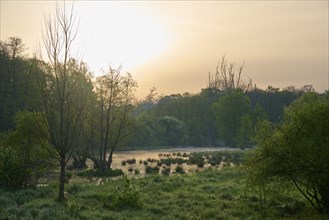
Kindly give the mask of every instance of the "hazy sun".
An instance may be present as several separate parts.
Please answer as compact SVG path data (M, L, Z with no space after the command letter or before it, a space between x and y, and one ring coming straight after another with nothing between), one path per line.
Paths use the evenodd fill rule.
M108 68L103 64L109 64L116 66L121 64L127 69L143 65L149 61L164 53L169 43L169 38L167 32L161 22L155 14L153 14L141 5L117 2L97 2L92 4L81 1L76 6L80 22L78 35L84 36L79 38L86 42L80 42L85 47L84 52L84 58L95 64L94 68L97 72L100 68Z

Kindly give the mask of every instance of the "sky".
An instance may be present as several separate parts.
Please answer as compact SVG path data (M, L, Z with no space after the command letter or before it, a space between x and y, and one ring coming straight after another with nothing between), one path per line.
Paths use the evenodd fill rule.
M282 88L292 85L298 88L311 83L317 92L329 90L328 49L329 8L328 1L126 1L76 1L73 5L78 18L78 31L72 54L86 62L95 76L101 74L101 69L107 70L109 66L115 67L122 65L124 71L130 72L139 85L137 92L139 98L144 97L153 86L157 88L158 94L169 94L189 92L197 93L207 86L208 72L214 73L219 59L225 54L228 62L235 62L237 68L245 62L242 78L246 80L250 79L260 88L265 89L269 85ZM26 54L33 54L42 44L42 32L44 25L44 16L50 14L57 3L50 1L28 1L0 0L1 14L0 21L0 37L2 42L12 36L20 37L27 48ZM65 1L69 6L73 2ZM63 3L58 0L59 6Z

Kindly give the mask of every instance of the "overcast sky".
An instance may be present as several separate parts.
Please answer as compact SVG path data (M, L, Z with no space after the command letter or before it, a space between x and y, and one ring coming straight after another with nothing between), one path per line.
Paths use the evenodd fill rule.
M214 72L219 58L226 54L228 61L234 61L238 67L245 61L243 76L246 80L252 78L254 83L261 88L265 88L269 85L282 88L292 85L300 87L306 84L312 84L317 91L329 90L328 67L328 1L174 1L114 2L110 1L75 1L75 10L79 19L79 28L73 55L77 54L88 64L95 75L100 74L101 67L106 70L109 65L116 66L122 64L125 71L130 71L139 84L138 96L143 98L152 86L156 87L159 93L167 94L188 92L196 93L206 86L209 71ZM50 1L7 1L1 0L1 40L5 40L12 36L21 37L28 48L27 55L34 52L42 40L43 16L54 8L55 3Z

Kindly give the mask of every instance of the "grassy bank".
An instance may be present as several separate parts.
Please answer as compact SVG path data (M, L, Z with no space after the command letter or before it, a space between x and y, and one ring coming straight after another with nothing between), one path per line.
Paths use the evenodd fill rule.
M0 188L0 219L265 219L292 219L326 219L326 216L317 216L308 205L293 188L286 187L286 192L269 192L264 202L255 192L245 188L245 179L242 171L237 168L225 168L221 170L210 169L192 174L176 174L171 176L155 175L137 179L129 179L122 177L115 179L96 179L86 183L68 183L66 190L67 202L61 204L56 201L57 185L52 185L15 191Z

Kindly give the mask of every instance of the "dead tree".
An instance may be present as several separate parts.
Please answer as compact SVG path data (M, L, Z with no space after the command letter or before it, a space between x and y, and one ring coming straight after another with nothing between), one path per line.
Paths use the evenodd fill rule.
M224 91L232 89L238 89L238 88L246 91L250 90L252 87L252 80L250 79L248 83L243 82L241 78L241 76L244 66L244 64L237 69L237 72L235 69L235 63L227 63L227 61L225 55L222 58L221 63L219 60L216 69L215 74L213 74L209 73L208 78L208 83L207 87L210 89L214 89Z
M43 98L44 113L48 128L48 132L47 136L49 141L56 151L56 154L51 154L60 163L59 193L58 198L60 201L65 199L64 195L65 177L65 171L66 165L72 154L81 129L81 116L84 108L85 98L77 90L77 84L73 74L69 68L70 54L73 42L77 33L75 29L76 16L73 12L73 5L68 11L65 5L61 8L57 6L53 16L45 17L45 30L43 33L43 42L46 52L48 60L48 65L46 65L43 80L41 87Z

